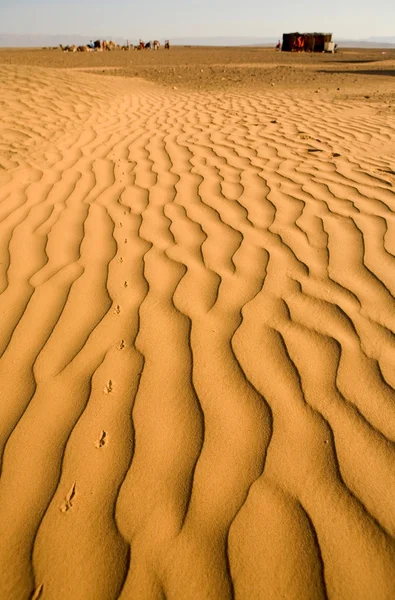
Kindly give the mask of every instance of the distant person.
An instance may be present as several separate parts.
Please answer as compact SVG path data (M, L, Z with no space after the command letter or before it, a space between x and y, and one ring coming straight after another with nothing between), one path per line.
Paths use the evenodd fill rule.
M95 42L94 44L93 40L90 40L89 44L88 45L87 44L88 48L94 49L95 47Z
M281 41L279 40L276 46L276 50L279 51L281 50Z

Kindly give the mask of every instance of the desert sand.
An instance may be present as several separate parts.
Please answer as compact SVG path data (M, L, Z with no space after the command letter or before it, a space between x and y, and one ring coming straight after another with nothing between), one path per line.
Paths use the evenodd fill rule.
M222 74L205 86L200 75L212 63L197 58L189 76L178 78L183 59L181 48L174 53L125 53L119 60L151 61L120 77L114 57L66 56L57 51L0 52L0 460L0 599L65 600L251 600L393 600L395 587L395 136L393 60L351 68L386 72L357 74L358 83L350 82L349 61L335 81L330 57L296 57L292 68L289 55L255 67L215 55ZM290 78L270 80L277 69L288 69ZM251 68L263 73L259 85L252 84ZM84 72L91 58L102 73ZM241 85L225 81L234 68ZM153 60L167 61L162 73Z

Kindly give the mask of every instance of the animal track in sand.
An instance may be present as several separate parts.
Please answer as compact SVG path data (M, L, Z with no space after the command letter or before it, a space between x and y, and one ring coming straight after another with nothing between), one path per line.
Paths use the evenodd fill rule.
M112 380L109 380L107 384L104 386L103 391L106 394L111 394L113 390L113 385Z
M298 132L297 135L300 139L305 140L312 139L312 137L310 135L303 132Z
M75 494L76 484L74 483L65 497L65 502L61 505L60 510L64 513L68 511L72 508L72 501L75 496Z
M125 341L123 340L122 339L118 345L118 349L122 350L123 349L125 348Z
M115 313L113 314L119 315L121 311L121 309L119 305L116 305L116 306L113 312Z
M96 448L102 448L106 443L107 434L103 429L101 432L98 440L96 440L94 444Z

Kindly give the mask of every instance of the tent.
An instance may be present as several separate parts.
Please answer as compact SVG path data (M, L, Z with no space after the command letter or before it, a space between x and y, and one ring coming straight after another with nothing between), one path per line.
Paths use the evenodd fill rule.
M330 44L332 40L332 33L300 33L296 32L292 33L283 34L282 51L296 51L319 52L323 52L331 48Z

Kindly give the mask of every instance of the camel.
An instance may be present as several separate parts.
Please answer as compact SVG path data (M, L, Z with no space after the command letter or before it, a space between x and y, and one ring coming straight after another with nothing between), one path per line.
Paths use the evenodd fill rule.
M65 46L59 45L60 49L64 52L77 52L104 51L111 51L121 49L133 49L133 46L122 46L116 43L112 40L103 40L105 41L96 40L96 41L87 45L82 45L78 46L74 45L70 46L70 45Z
M160 47L160 42L158 40L154 40L152 45L154 50L158 50Z
M64 52L75 52L77 51L77 47L76 45L68 46L70 45L62 46L60 43L60 49Z
M109 41L106 40L103 42L104 46L104 50L110 51L115 50L116 46L115 42L111 40Z

